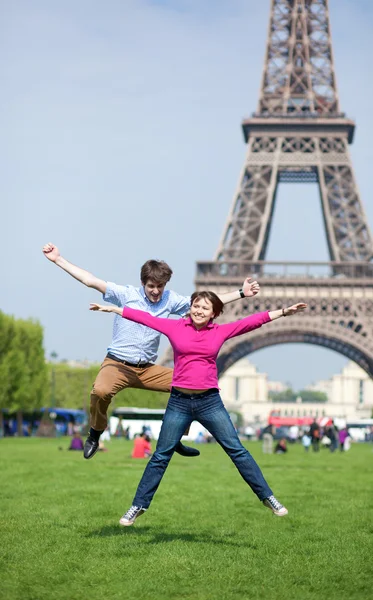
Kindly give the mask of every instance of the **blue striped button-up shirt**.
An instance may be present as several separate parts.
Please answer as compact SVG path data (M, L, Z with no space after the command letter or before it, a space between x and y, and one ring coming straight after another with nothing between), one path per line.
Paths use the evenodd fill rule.
M106 350L118 358L132 363L145 362L156 362L161 333L116 315L114 317L112 342ZM190 297L184 297L170 290L165 290L159 302L155 303L150 302L146 296L143 287L137 288L130 285L123 286L107 281L106 293L102 295L105 302L111 303L119 307L127 306L136 309L148 312L154 316L166 318L171 314L183 316L187 313L190 307Z

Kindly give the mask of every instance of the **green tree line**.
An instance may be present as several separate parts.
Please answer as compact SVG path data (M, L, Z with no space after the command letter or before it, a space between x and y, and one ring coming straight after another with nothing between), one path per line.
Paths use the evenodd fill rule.
M49 388L48 373L45 361L43 345L43 329L39 323L31 319L27 320L17 319L0 311L0 409L5 409L10 412L17 413L17 419L18 433L22 432L22 412L34 410L46 405L49 394ZM0 410L0 428L3 429L3 414Z
M90 392L99 369L99 364L87 368L70 366L65 363L46 362L43 344L43 329L39 322L32 319L17 319L0 311L0 430L3 431L3 410L12 414L17 413L17 433L22 436L23 413L31 413L43 407L77 408L89 411ZM159 408L166 407L168 394L131 389L127 389L117 394L111 406L129 406Z
M269 392L269 398L274 402L284 403L285 402L291 402L295 403L300 396L302 403L326 403L328 400L327 395L323 392L319 391L305 390L301 390L297 392L294 391L290 388L289 388L281 392Z
M75 408L89 411L90 397L90 392L100 367L99 364L86 368L82 367L72 367L63 362L61 363L48 363L48 369L51 394L51 401L50 406L61 408ZM154 392L129 388L118 393L112 401L111 408L122 406L129 406L155 408L162 408L166 406L169 395L165 393Z

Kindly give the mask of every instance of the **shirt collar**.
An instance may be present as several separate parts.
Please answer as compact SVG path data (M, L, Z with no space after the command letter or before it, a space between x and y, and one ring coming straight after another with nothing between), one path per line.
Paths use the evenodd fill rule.
M201 331L207 329L212 329L214 325L214 323L211 319L208 324L206 326L199 330L197 331ZM190 316L185 319L185 321L186 325L191 326L194 328L195 328L192 320Z

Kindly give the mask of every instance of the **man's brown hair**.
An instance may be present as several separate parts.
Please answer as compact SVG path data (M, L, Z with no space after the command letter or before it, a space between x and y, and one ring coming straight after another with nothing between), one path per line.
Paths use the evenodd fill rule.
M209 291L197 291L192 294L191 299L191 306L195 300L200 299L206 299L211 302L214 314L214 318L217 318L221 313L222 315L224 305L220 298L213 292Z
M163 284L165 285L171 278L173 271L166 262L162 261L152 260L147 260L141 268L141 274L140 272L141 282L145 285L148 280L154 281L156 283Z

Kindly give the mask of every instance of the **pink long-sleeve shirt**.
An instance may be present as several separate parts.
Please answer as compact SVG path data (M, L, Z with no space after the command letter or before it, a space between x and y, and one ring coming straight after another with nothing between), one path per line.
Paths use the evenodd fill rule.
M190 317L176 320L160 318L139 310L124 307L122 315L125 318L156 330L166 335L170 342L174 352L174 369L172 382L173 386L189 389L206 389L218 387L218 376L216 362L217 356L221 347L226 340L258 328L271 320L267 312L257 313L240 320L225 324L218 324L211 322L201 330L196 329Z

